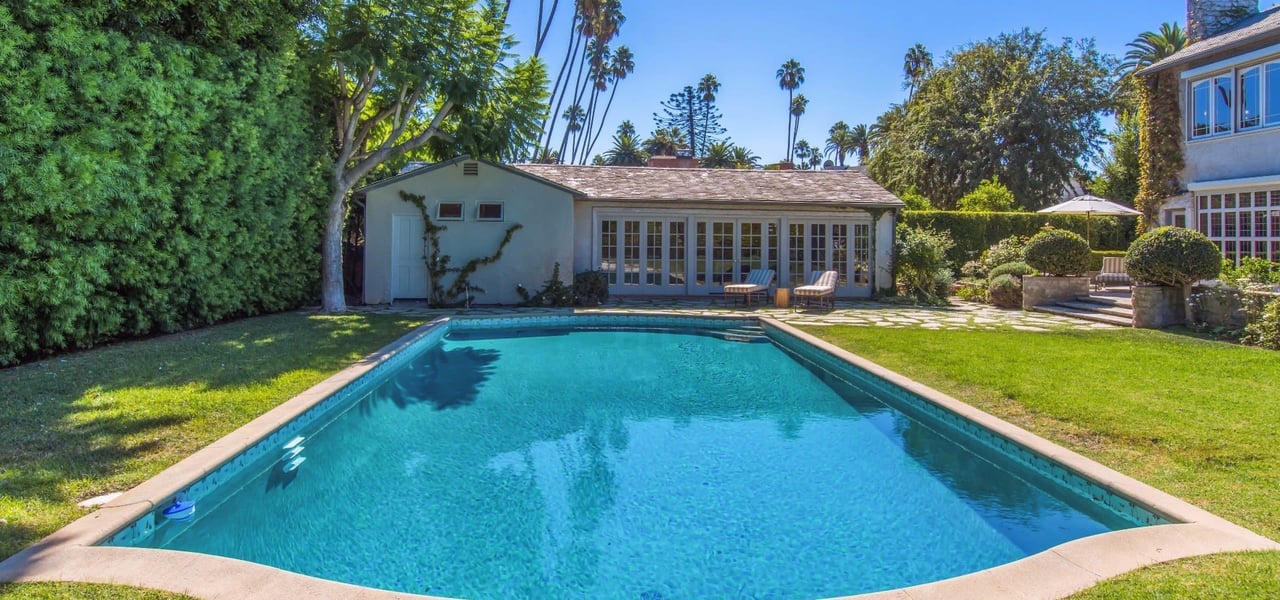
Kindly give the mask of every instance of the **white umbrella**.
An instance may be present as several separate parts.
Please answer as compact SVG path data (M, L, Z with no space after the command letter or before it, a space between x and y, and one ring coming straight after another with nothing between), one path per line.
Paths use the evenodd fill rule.
M1141 212L1093 195L1083 195L1050 207L1036 211L1040 213L1048 213L1086 215L1086 239L1090 240L1091 216L1095 214L1110 216L1141 215Z

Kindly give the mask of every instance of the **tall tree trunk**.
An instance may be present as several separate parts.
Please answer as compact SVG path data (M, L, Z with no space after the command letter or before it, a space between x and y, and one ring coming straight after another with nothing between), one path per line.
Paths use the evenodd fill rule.
M565 58L558 73L556 82L548 100L548 107L554 107L543 121L543 129L545 133L545 141L540 134L537 147L549 150L552 140L557 121L560 115L560 107L563 100L564 90L559 89L563 78L566 91L572 76L573 64L572 59L575 54L581 39L581 35L575 35L579 14L575 11L574 17L571 21L570 32L571 37L567 49ZM550 122L550 128L546 127L548 118ZM566 78L566 67L569 71Z
M794 153L794 145L798 138L798 128L800 119L800 115L794 115L794 128L791 136L792 150ZM793 158L795 157L789 157L789 160ZM806 157L806 161L808 160Z
M784 162L790 162L793 160L792 153L793 143L791 131L792 129L791 125L792 121L791 105L793 100L793 89L788 89L789 97L787 105L788 118L788 122L786 134L786 148Z
M617 87L621 79L615 80L608 100L605 107L603 114L601 117L599 130L591 141L590 147L593 148L604 129L603 125L607 119L607 115L612 104Z
M547 16L544 27L542 18L543 12L544 0L539 0L538 26L535 35L535 48L533 54L535 58L539 57L541 49L547 38L557 10L559 0L554 0L550 9L547 13Z
M333 191L327 207L327 217L322 244L322 311L326 313L344 313L346 309L342 257L343 249L343 227L347 214L346 198L351 186L345 183L342 174L345 165L337 164L334 170Z

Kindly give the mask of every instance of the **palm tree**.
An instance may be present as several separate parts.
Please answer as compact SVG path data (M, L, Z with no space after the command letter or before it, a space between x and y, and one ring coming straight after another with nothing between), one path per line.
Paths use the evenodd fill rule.
M912 99L922 79L933 67L932 56L921 43L917 43L906 52L903 65L904 75L909 92L908 101Z
M811 169L811 164L809 161L812 149L809 143L804 140L798 140L794 146L794 156L797 168L804 169Z
M609 97L600 120L601 126L587 148L593 148L603 130L603 125L607 119L607 115L610 109L616 93L618 83L634 71L634 60L631 51L625 46L620 46L613 54L612 60L609 66L609 73L612 85ZM634 126L630 133L634 136Z
M531 162L538 164L556 164L560 162L558 153L556 151L545 148L539 148L532 157Z
M613 137L613 147L603 153L604 164L615 166L643 166L647 160L647 156L632 132L630 133L620 130L618 134Z
M687 146L687 139L684 133L678 127L669 129L659 129L652 132L650 137L643 142L642 146L645 152L652 156L673 156L676 150Z
M815 169L822 168L824 159L824 153L821 147L814 146L810 148L809 163L811 168Z
M704 168L721 169L735 168L735 164L733 160L733 143L725 141L716 141L708 145L703 157L700 160L700 166Z
M852 151L852 140L850 128L844 121L838 121L829 130L829 136L825 148L827 154L834 155L838 166L844 166L844 157Z
M793 140L798 139L798 131L800 118L805 112L807 107L808 101L802 93L793 98L789 115L794 118L794 127L791 138Z
M806 81L804 77L805 69L793 58L785 62L777 71L776 76L780 88L788 91L788 106L787 147L784 155L789 161L792 154L792 144L791 109L793 101L794 91Z
M710 106L716 100L716 95L720 89L721 85L713 74L706 74L700 81L696 89L700 95L699 99L702 105L704 114L704 121L702 127L701 136L702 144L705 152L709 152L708 139L709 121L711 114Z
M857 157L859 165L864 164L869 157L870 151L870 135L868 126L865 124L858 124L850 129L851 152Z
M1119 65L1118 71L1122 74L1128 75L1140 70L1177 52L1187 45L1187 38L1184 30L1176 23L1163 23L1158 32L1147 31L1142 33L1132 42L1125 45L1131 49L1126 53L1124 62Z
M567 121L565 134L562 140L562 144L557 155L564 158L566 149L570 136L581 129L583 125L583 121L586 113L581 106L576 103L566 108L561 117Z
M629 120L624 120L619 126L617 131L618 135L624 135L622 134L633 136L636 134L635 125Z
M736 169L753 169L759 166L760 158L754 154L751 150L742 146L734 145L732 149L732 160Z

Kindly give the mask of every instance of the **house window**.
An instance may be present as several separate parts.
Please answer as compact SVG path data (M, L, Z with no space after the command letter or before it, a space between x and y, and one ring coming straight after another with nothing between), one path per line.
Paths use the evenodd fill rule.
M1261 66L1243 70L1239 72L1239 81L1240 97L1239 108L1240 112L1238 126L1242 130L1260 126L1262 122L1261 115Z
M504 218L504 207L503 203L482 202L478 204L477 215L477 220L482 221L502 221Z
M1229 74L1213 78L1213 134L1227 133L1231 132L1233 89L1232 78Z
M1265 80L1264 84L1265 94L1265 104L1262 108L1265 113L1265 124L1270 125L1280 124L1280 62L1265 64Z
M436 216L437 220L448 221L458 221L463 220L463 203L459 202L442 202L437 205Z
M1197 197L1197 228L1212 240L1220 249L1225 259L1235 262L1247 257L1269 258L1276 262L1280 257L1274 250L1280 242L1280 210L1267 206L1269 200L1273 202L1280 200L1280 190L1250 190L1244 191L1201 195Z
M1192 138L1209 135L1211 119L1210 82L1206 80L1192 84Z

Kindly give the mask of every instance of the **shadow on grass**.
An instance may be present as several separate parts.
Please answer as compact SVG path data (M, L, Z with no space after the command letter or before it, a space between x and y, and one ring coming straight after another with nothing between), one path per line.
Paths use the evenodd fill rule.
M398 338L419 321L386 316L311 316L294 312L247 319L177 334L102 347L0 370L0 458L0 496L15 500L16 515L7 515L1 547L11 549L16 538L24 545L47 533L39 523L57 519L46 514L54 507L106 491L130 487L253 418L319 380Z

